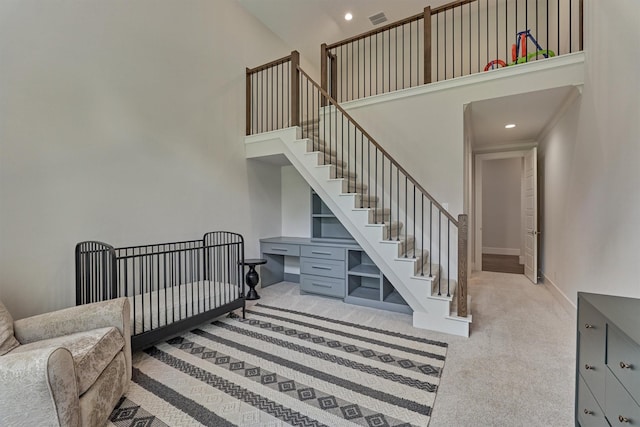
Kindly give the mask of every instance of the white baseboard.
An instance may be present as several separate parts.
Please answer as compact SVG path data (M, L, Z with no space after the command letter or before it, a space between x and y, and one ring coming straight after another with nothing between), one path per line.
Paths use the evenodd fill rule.
M547 287L565 309L570 313L575 315L577 308L573 301L569 298L566 295L557 285L544 274L542 276L543 280L543 284L549 286Z
M508 248L506 248L484 247L483 246L482 251L483 254L504 255L521 256L520 249Z

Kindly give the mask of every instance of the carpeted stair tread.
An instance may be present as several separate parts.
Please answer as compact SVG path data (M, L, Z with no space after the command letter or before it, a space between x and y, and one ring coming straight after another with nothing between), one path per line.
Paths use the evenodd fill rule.
M342 193L362 193L366 192L367 188L366 184L364 184L355 179L344 179L343 184Z

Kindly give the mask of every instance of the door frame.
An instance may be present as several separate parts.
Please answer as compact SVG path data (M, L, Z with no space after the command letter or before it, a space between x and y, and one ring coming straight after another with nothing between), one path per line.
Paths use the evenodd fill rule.
M478 271L482 271L482 192L483 166L485 161L512 158L520 158L524 161L525 156L532 148L538 146L536 144L524 146L522 150L493 152L489 153L478 153L474 154L474 228L473 232L474 244L474 270ZM524 235L524 209L523 211L524 195L523 189L524 181L524 168L521 172L521 234ZM523 261L524 251L524 242L521 238L520 249L520 261Z

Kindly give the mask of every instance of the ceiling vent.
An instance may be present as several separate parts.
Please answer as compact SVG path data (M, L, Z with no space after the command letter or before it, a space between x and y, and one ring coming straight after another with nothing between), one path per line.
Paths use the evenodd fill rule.
M382 23L387 21L388 20L384 12L380 12L378 13L373 15L369 17L369 19L374 26Z

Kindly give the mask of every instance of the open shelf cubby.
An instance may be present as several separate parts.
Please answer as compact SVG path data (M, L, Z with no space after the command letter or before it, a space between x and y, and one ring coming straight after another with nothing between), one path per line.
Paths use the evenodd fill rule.
M412 310L404 299L397 291L388 279L383 274L367 254L362 249L347 249L347 293L345 302L409 314L412 314Z
M380 299L380 282L379 278L366 277L349 275L348 280L348 287L347 292L348 296L370 300L379 301Z
M382 295L382 299L385 303L396 304L406 306L408 305L404 298L402 297L388 280L385 276L383 279Z
M348 250L348 262L347 271L349 275L368 277L375 278L380 278L381 274L378 268L364 251L358 250Z
M313 191L311 193L311 236L313 240L339 241L352 242L354 239L338 219L322 200L318 194Z

